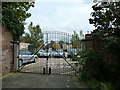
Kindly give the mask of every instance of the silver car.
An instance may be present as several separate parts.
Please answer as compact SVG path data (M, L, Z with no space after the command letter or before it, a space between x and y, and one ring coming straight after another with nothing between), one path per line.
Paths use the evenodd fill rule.
M51 51L49 49L47 53L47 50L40 50L38 53L40 54L39 57L51 57Z
M64 54L63 50L59 49L61 50L53 50L51 54L52 57L62 57Z
M21 65L29 63L32 62L34 62L35 64L37 57L38 59L38 56L33 54L28 50L20 50L19 53L19 66L23 66Z

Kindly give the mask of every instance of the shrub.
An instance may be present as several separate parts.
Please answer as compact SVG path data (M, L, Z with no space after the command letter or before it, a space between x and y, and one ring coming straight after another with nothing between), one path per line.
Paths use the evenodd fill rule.
M92 89L93 90L116 90L112 87L111 83L105 82L100 82L94 79L92 79L88 81L88 83Z
M81 66L80 71L80 77L83 79L89 79L94 78L98 80L103 80L105 76L104 74L105 72L104 66L105 64L100 54L96 52L92 49L91 48L85 52L81 51L83 52L78 52L78 55L82 57L80 57L72 56L72 60L77 61L78 61L78 65L80 65Z

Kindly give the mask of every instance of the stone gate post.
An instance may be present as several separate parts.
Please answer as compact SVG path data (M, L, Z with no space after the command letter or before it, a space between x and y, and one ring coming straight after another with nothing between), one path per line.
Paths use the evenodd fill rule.
M19 69L19 64L18 66L19 62L18 64L19 58L19 41L15 41L13 42L14 48L14 72L17 72Z

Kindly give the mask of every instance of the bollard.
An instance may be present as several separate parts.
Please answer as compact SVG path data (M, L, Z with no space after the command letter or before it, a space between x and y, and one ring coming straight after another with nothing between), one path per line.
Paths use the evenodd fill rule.
M43 74L45 74L45 68L43 68Z
M49 68L49 76L51 73L51 68Z

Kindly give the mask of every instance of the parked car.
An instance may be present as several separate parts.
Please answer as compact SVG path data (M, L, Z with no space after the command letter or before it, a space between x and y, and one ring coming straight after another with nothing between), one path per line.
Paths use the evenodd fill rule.
M45 50L39 50L38 53L38 57L40 57L44 51Z
M32 62L35 63L37 58L38 58L38 56L33 54L28 50L20 50L19 53L19 66L22 66L23 64L32 63Z
M50 56L55 57L61 57L65 54L64 53L62 49L57 49L59 50L54 50L52 51L52 55Z
M47 50L41 50L37 53L39 53L39 57L51 57L51 52L53 51L48 50L48 53Z

